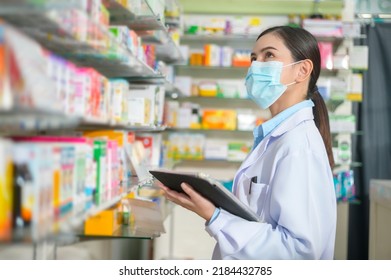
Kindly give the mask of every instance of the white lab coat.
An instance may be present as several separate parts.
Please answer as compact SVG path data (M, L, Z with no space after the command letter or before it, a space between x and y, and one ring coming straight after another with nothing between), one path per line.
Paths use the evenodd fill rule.
M312 109L308 107L300 110L283 122L258 144L243 162L234 179L233 191L237 197L251 208L262 218L264 222L250 222L222 210L219 215L211 224L206 226L206 230L217 242L212 259L333 259L336 225L336 199L332 175L323 141L313 119ZM250 181L254 176L258 176L258 183L253 183L249 194Z

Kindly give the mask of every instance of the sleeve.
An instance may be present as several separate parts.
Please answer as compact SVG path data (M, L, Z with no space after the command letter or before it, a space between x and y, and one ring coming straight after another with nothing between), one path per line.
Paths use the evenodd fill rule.
M206 227L207 232L217 240L221 259L315 259L332 258L335 234L336 212L336 204L333 184L329 167L325 165L325 161L310 152L303 152L288 156L280 160L270 185L271 189L269 214L273 223L259 223L246 221L223 210L213 223Z

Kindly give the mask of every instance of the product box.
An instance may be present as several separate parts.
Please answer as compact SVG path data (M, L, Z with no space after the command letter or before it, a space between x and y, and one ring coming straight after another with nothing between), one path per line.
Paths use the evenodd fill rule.
M209 97L215 97L217 94L217 86L216 82L208 81L201 81L198 86L199 90L199 94L200 96Z
M13 192L13 188L12 184L13 180L13 170L11 148L11 143L6 140L0 140L0 204L0 241L11 240L12 220Z
M207 139L205 142L204 154L204 158L206 159L210 159L227 160L228 156L228 146L226 141L220 140L213 140Z
M203 129L212 129L231 130L235 130L237 126L237 115L235 110L226 110L204 109L202 113L202 125Z
M188 76L176 76L175 79L175 86L180 90L183 95L187 96L191 96L192 82L192 77Z
M303 28L310 32L311 33L315 36L336 37L343 37L343 26L342 21L338 20L329 20L321 19L323 20L315 19L304 19L302 24Z
M222 80L217 80L217 97L228 98L246 98L247 96L245 85L242 80L234 80L220 79Z
M333 68L333 44L330 42L318 42L319 49L321 57L321 68L324 69L332 70Z
M129 113L128 117L130 121L130 123L134 123L146 125L155 125L163 123L164 96L164 88L160 86L153 85L149 85L138 88L132 88L129 95L127 100L129 109Z
M89 218L85 221L84 230L84 235L102 235L111 236L114 232L118 230L121 225L121 221L119 205L118 204L110 208L102 211L98 214L94 216Z
M257 118L255 114L253 112L245 110L238 110L237 113L237 129L241 131L252 131L256 126L256 122Z
M228 161L243 161L246 157L250 151L250 144L246 142L232 142L228 143Z
M7 67L6 50L7 52L4 35L4 30L3 26L0 25L0 108L5 108L9 107L10 104L6 104L11 102L7 100L6 96L10 97L8 92L8 94L7 95L6 89L6 85L8 82L8 71Z
M112 93L111 102L111 117L110 119L117 123L121 123L123 120L124 103L126 99L127 94L129 90L129 84L126 80L118 79L112 79L111 81L110 79Z
M127 121L131 124L135 124L144 125L150 124L151 116L151 100L143 97L128 97L127 100L128 111L129 110Z
M161 155L162 135L160 134L153 134L144 133L136 135L136 141L140 141L143 145L145 150L145 163L147 166L158 167L161 165Z
M363 89L363 79L362 74L354 73L356 74L351 74L349 75L348 84L348 93L346 97L348 100L355 101L362 101Z
M12 149L14 161L15 176L14 187L16 196L14 200L15 206L15 221L19 219L19 223L14 224L19 229L26 227L30 232L33 240L38 240L45 237L56 229L55 224L56 217L54 201L55 195L54 169L55 165L53 161L53 143L42 143L35 139L36 143L28 142L15 142ZM21 180L23 177L26 181Z
M94 195L96 205L100 205L104 200L105 193L107 185L107 140L99 139L94 139L94 160L96 163L97 169L96 167L97 172L96 181L96 187Z
M204 46L204 65L207 66L220 66L221 52L220 47L216 45L212 44L208 44Z
M237 67L247 67L251 66L251 50L237 49L235 50L234 50L232 58L232 66Z

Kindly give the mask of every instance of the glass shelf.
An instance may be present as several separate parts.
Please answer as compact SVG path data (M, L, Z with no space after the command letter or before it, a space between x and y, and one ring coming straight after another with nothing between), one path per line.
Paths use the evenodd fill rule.
M132 177L130 181L125 184L126 187L123 193L99 205L94 205L85 213L79 217L71 217L59 223L59 233L48 233L40 239L36 240L33 240L31 229L29 226L22 228L14 229L10 240L0 241L0 244L27 243L38 243L44 240L60 243L71 243L75 242L75 237L80 236L87 236L77 233L83 226L84 221L119 202L129 194L129 192L134 191L138 188L145 186L149 186L153 181L152 178L148 180L139 181L137 177ZM141 221L146 217L140 217L138 223L131 226L125 226L119 229L111 235L105 238L153 238L158 236L156 229L161 229L159 222L154 204L136 200L138 199L129 199L135 206L137 214L142 215L141 210L148 208L147 211L154 213L155 215L154 221L156 221L157 225L149 225L151 218L145 222Z
M222 67L202 66L180 65L176 65L175 68L177 76L191 76L197 78L223 78L227 79L232 78L238 79L239 77L244 79L248 71L248 67Z
M363 131L357 131L351 132L353 131L349 131L333 132L332 130L331 134L333 135L348 134L354 136L360 136L364 135Z
M86 130L109 129L115 129L145 132L160 132L165 130L167 126L159 125L148 125L126 124L116 123L90 118L79 117L66 115L60 112L56 112L38 109L28 109L19 108L6 111L4 110L0 110L0 134L6 134L10 135L14 133L26 133L48 131L71 130Z
M145 0L141 1L141 4L139 14L136 14L128 9L118 2L114 0L103 0L103 3L110 13L110 23L113 25L124 25L128 26L131 30L140 31L161 30L165 30L165 26L159 17L153 14L153 13L147 2Z
M166 131L169 132L188 132L209 133L239 133L248 134L252 137L253 137L252 130L233 130L215 129L205 129L199 128L201 129L183 128L167 128Z
M184 44L199 44L197 45L208 43L208 44L212 43L220 45L232 45L235 47L241 46L242 48L245 46L251 49L254 45L259 34L196 34L194 35L186 34L181 37L181 43ZM334 50L337 50L339 46L340 46L344 39L343 37L314 36L320 42L329 42L333 43Z
M100 239L111 238L109 239L118 238L128 238L151 239L158 237L165 232L161 210L157 204L157 203L151 201L135 199L128 199L132 213L132 215L135 217L129 225L122 225L115 231L111 235L89 234L80 233L76 235L82 240Z
M33 131L49 131L56 130L71 129L75 127L79 122L77 118L68 116L59 112L55 112L46 110L36 109L30 109L16 108L18 109L6 110L0 110L0 134L23 133L21 132L30 133Z
M335 167L333 168L339 168L343 167L356 168L362 167L364 165L360 162L352 162L349 164L345 164L343 163L339 164L335 164Z
M136 31L142 38L143 43L152 44L156 44L156 59L169 63L184 61L179 47L172 39L165 25L159 17L153 13L153 11L145 0L141 1L141 7L140 14L137 15L119 3L113 0L105 0L104 3L110 13L110 22L114 25L126 25L132 30Z
M167 159L164 163L164 167L167 168L172 169L178 166L179 165L184 165L188 164L191 165L191 168L198 168L198 164L200 169L201 168L210 167L215 167L217 164L220 168L222 164L223 165L227 165L229 166L234 165L235 167L243 162L243 161L236 160L214 159L178 159L174 160L170 159Z
M173 96L168 96L169 98L178 100L183 101L192 101L194 102L198 100L204 100L208 101L212 100L227 101L227 102L234 101L244 101L253 102L252 100L248 98L235 97L231 97L213 96L210 97L206 96L190 96L179 95L172 97Z
M150 67L125 48L118 44L114 37L109 33L108 29L93 21L84 11L79 8L81 4L76 1L69 1L69 4L62 4L66 1L60 1L55 5L51 5L47 4L44 9L38 9L42 6L29 4L28 0L22 1L20 0L6 6L8 8L0 10L0 16L8 22L21 29L44 46L45 48L70 60L79 66L90 67L94 68L107 77L129 76L156 77L160 76ZM44 3L52 3L49 0Z

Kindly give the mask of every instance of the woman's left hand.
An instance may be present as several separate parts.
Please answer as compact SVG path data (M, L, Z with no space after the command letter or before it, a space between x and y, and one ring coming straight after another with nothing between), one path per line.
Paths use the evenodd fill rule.
M164 196L169 200L197 214L203 218L207 221L210 220L216 208L213 203L208 200L202 196L197 192L189 185L185 183L182 183L181 186L185 193L180 193L170 189L164 185L159 182L158 184L160 188L164 191Z

